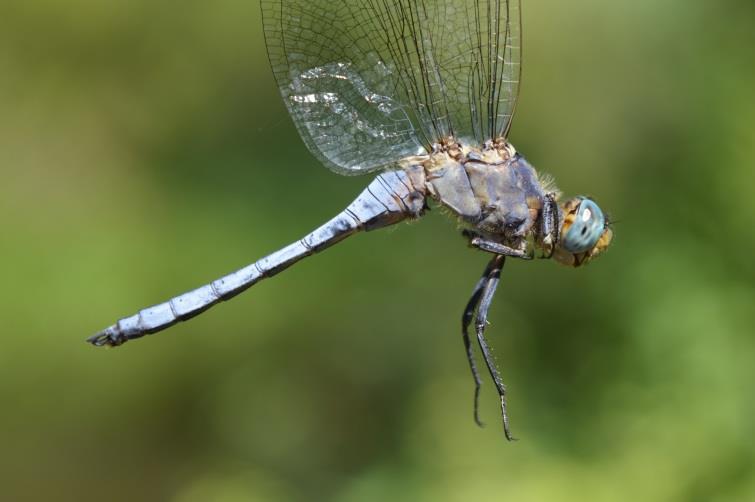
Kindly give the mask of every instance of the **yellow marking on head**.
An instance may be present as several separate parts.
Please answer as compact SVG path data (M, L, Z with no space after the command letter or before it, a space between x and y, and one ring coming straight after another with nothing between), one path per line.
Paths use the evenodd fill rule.
M605 251L609 246L613 237L613 230L607 225L603 231L600 237L593 248L587 251L580 253L570 253L559 246L553 256L559 262L566 265L577 267L587 264L593 259ZM566 233L575 220L577 215L577 210L581 202L580 198L576 197L565 201L562 207L563 219L560 231L562 235Z
M603 232L596 245L590 252L591 257L594 257L605 251L611 243L613 238L613 232L610 227L606 227Z
M561 233L563 234L567 232L569 228L574 222L576 218L576 212L568 212L564 211L564 216L563 223L561 229Z
M553 256L558 262L568 266L579 267L588 263L593 259L605 251L609 246L613 237L613 232L611 228L606 227L595 246L591 250L580 253L570 253L559 246L556 250ZM567 228L566 223L563 227Z

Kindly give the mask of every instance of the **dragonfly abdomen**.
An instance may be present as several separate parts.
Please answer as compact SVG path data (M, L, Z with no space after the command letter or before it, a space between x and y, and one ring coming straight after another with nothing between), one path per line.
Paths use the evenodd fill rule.
M299 240L241 269L194 290L175 297L165 302L144 309L131 316L121 319L115 324L89 338L89 342L98 346L117 346L130 340L161 331L179 322L192 318L220 302L232 298L258 282L280 272L302 259L328 247L359 231L367 231L391 225L408 218L416 218L422 215L425 195L424 184L421 180L421 168L414 167L403 170L386 172L376 177L360 195L345 209L329 221Z

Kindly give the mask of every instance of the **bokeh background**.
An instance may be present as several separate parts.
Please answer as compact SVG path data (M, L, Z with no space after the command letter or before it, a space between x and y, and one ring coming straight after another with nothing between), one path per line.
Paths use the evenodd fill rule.
M546 261L508 264L491 317L489 335L509 390L514 444L503 441L495 394L487 379L482 396L483 430L472 422L472 385L459 334L460 311L488 258L466 247L453 222L436 211L419 223L354 237L192 321L115 350L93 349L83 339L116 319L239 268L306 233L349 203L368 179L340 177L319 166L297 137L267 66L256 0L183 1L0 1L0 428L0 499L44 501L464 501L647 500L670 501L742 501L755 499L754 393L755 107L755 4L750 0L524 1L525 77L511 141L540 169L555 176L563 192L593 194L618 222L611 252L584 269L570 270Z

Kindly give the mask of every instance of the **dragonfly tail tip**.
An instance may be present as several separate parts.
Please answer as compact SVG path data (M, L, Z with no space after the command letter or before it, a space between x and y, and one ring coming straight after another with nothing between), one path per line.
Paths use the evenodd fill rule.
M113 325L87 338L87 342L97 347L107 346L112 347L117 346L122 344L124 340L119 336L119 332L116 325Z

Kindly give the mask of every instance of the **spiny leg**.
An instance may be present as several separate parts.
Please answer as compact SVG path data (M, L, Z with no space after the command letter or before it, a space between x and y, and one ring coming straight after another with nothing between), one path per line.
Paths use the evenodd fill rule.
M470 246L492 254L507 256L529 260L533 258L524 250L520 249L516 249L494 241L488 240L473 231L465 230L463 233L464 236L470 239Z
M483 427L484 423L479 419L479 398L480 388L482 383L479 374L474 357L473 345L468 333L468 328L477 309L485 286L489 280L489 276L496 263L495 256L487 265L481 277L475 286L471 296L465 308L462 318L462 331L463 339L469 364L475 384L474 399L474 420L478 426Z
M551 258L559 239L559 211L554 192L546 194L544 203L541 214L541 235L544 252L544 258Z
M527 260L531 258L525 251L513 248L494 241L485 240L479 237L475 237L469 242L472 246L484 251L498 255L507 256L524 259Z
M484 287L481 297L475 325L476 327L477 338L487 366L495 385L500 398L504 431L507 440L511 441L515 439L512 435L510 431L506 400L506 390L499 372L495 365L494 359L484 336L484 332L486 327L488 311L493 299L500 277L501 271L505 262L505 256L496 256L491 263L493 263L493 267L490 272L489 278Z

